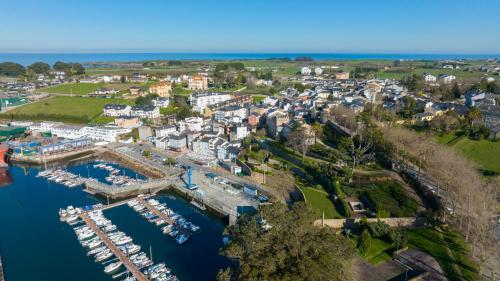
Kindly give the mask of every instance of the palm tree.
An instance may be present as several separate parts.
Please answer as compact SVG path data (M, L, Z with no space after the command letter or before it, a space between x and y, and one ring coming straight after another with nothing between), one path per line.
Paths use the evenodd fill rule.
M165 159L165 164L168 164L171 168L171 165L176 163L175 159L171 157L169 157Z
M472 107L469 112L468 115L468 117L471 123L471 127L474 127L474 122L475 120L479 120L481 116L481 112L480 112L479 108L475 107Z

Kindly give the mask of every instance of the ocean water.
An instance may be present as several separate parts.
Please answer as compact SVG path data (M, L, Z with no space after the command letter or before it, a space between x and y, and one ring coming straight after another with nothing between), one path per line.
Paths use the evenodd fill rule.
M9 174L14 182L0 187L0 254L2 258L6 280L21 281L67 280L78 281L90 280L101 281L117 280L104 273L102 265L95 263L91 257L87 257L84 248L80 245L72 228L68 225L59 221L58 209L69 205L80 206L98 203L98 199L84 192L79 188L71 189L59 184L51 183L44 179L35 177L39 170L33 168L27 169L16 167L9 167ZM166 194L156 197L175 211L201 227L201 231L180 247L173 239L162 234L160 228L149 222L126 205L105 211L104 215L115 223L119 230L123 231L133 238L134 242L142 246L142 250L149 254L151 248L154 263L163 262L182 280L215 280L218 269L231 265L230 261L218 254L222 241L223 223L220 219L200 211L180 197ZM68 168L71 172L102 178L107 174L102 171L95 169L90 165L80 165ZM126 175L135 176L135 172L124 168Z
M0 62L9 61L19 63L25 65L29 65L35 62L40 61L52 64L57 61L89 63L90 62L127 62L153 60L233 60L237 59L242 60L278 58L288 58L293 59L306 56L311 57L316 60L341 60L364 59L386 59L390 60L405 59L417 60L418 59L434 60L441 59L478 59L499 58L500 54L435 54L387 53L0 53Z

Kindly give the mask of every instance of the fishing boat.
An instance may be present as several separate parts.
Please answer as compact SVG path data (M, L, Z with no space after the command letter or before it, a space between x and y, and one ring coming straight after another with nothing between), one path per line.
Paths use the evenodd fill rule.
M118 271L119 268L121 267L123 263L119 261L110 264L105 267L104 272L107 274L112 274Z

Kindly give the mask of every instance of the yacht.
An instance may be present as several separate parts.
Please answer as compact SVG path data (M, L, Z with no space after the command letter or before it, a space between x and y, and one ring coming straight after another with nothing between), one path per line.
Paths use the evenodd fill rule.
M88 245L89 250L90 249L93 249L101 245L102 243L102 241L101 240L97 240L93 242Z
M87 253L87 256L96 255L108 249L106 246L103 246L96 248L92 250Z
M128 245L118 246L118 247L123 253L127 255L131 255L135 254L139 252L141 248L139 245L131 244L126 244Z
M176 242L180 245L186 242L189 238L187 235L183 234L180 235L176 237Z
M117 271L122 266L122 262L118 261L119 262L111 263L105 267L104 272L107 274L111 274Z
M118 246L120 245L124 245L128 243L132 242L132 238L128 236L122 236L124 237L120 237L114 240L113 241L114 244Z
M97 262L101 262L106 260L112 257L113 256L112 252L108 249L107 251L102 252L97 255L95 261Z
M86 240L93 237L96 234L92 231L88 231L84 232L78 235L78 240L83 241L81 240Z
M179 233L179 231L174 229L168 234L170 237L174 237L178 235Z

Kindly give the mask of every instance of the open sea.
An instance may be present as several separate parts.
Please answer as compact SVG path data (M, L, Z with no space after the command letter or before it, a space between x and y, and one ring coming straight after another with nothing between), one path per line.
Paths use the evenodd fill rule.
M82 191L81 187L71 188L36 177L39 170L34 168L9 167L10 182L0 186L0 254L3 261L4 273L6 281L86 281L90 280L99 281L122 280L124 277L113 279L103 272L103 265L94 262L93 258L87 257L85 249L80 245L72 227L59 221L58 209L72 205L76 207L99 203L98 199ZM223 223L219 218L203 212L178 196L167 194L154 197L176 212L182 215L188 220L201 227L201 231L184 244L179 246L173 239L162 234L161 229L148 221L126 205L104 211L104 215L114 223L122 231L133 238L134 243L141 245L143 251L149 254L151 247L154 263L164 262L181 281L215 280L219 269L231 265L230 261L218 254L222 241ZM71 172L104 180L107 173L92 167L92 162L67 168ZM118 167L130 177L136 177L136 173L126 168Z
M57 61L86 63L95 62L126 62L156 60L251 60L277 58L287 58L294 59L298 57L310 57L316 60L348 60L371 59L379 59L396 60L400 59L409 60L428 60L451 59L479 59L500 58L500 54L424 54L396 53L392 54L388 53L0 53L0 62L9 61L18 63L26 66L38 61L45 62L51 65Z

